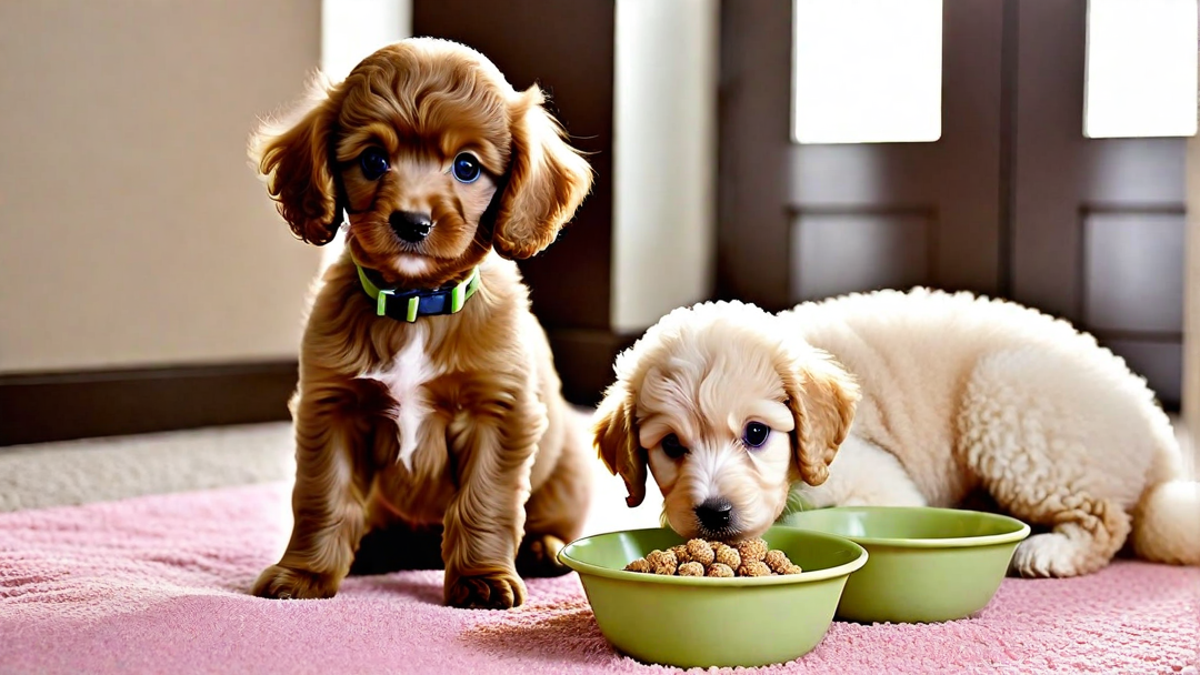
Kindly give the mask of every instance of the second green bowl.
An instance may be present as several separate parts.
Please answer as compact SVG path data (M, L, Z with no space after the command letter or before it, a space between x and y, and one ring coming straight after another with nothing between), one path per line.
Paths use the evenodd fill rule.
M846 537L864 547L869 552L869 561L849 578L837 610L837 619L863 622L940 622L967 617L986 606L999 588L1017 545L1029 535L1030 527L1019 520L1002 515L965 510L924 507L835 507L794 513L784 517L779 524Z

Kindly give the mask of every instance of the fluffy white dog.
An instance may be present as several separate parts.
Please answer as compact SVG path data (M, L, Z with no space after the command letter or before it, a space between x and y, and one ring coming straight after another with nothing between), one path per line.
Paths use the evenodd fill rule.
M1180 451L1169 422L1146 385L1120 359L1069 324L1013 303L915 288L912 292L883 291L803 304L775 316L745 303L705 303L669 313L616 362L617 377L597 412L596 444L608 469L624 478L632 507L644 498L647 465L663 495L666 520L681 536L738 539L760 535L783 513L793 489L815 506L867 504L958 506L982 494L1002 510L1046 531L1023 541L1013 558L1013 571L1026 576L1073 576L1105 567L1130 537L1136 554L1148 560L1200 565L1200 484L1183 480Z

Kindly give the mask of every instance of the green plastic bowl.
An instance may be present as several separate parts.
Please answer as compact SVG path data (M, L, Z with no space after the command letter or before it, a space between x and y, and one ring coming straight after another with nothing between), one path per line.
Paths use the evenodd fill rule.
M967 617L988 605L1007 572L1015 547L1030 534L1030 527L1019 520L1002 515L965 510L924 507L837 507L792 513L779 521L789 526L842 536L863 546L870 554L869 562L850 577L837 610L837 619L862 622L941 622Z
M805 655L821 641L830 625L848 576L865 564L868 555L862 547L844 538L776 526L763 535L771 549L780 549L805 570L802 574L752 578L672 577L622 571L632 559L685 542L670 529L646 529L602 534L579 539L563 548L559 556L562 563L577 571L601 632L616 649L640 661L682 667L742 666L748 667L782 663Z

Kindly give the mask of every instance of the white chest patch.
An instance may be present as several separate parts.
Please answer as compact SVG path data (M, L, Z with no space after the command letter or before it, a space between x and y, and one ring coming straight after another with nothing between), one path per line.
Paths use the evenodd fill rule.
M425 273L430 266L428 260L424 258L410 255L405 255L397 258L396 263L400 271L410 276L414 276Z
M361 374L359 378L377 380L386 386L395 404L394 412L399 434L399 451L397 460L412 471L412 457L416 450L419 428L423 419L431 410L423 385L439 375L439 370L426 353L426 332L418 326L413 326L413 335L407 345L396 355L388 366L382 369Z

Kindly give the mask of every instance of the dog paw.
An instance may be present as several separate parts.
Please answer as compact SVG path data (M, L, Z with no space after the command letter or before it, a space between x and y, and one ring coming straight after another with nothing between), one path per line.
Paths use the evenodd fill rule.
M255 596L274 599L312 599L333 597L337 591L339 581L331 575L320 574L273 565L262 572L253 586L251 592Z
M450 606L471 609L509 609L523 604L526 593L525 585L519 577L509 572L496 572L486 574L463 576L452 578L448 576L445 589L445 603Z
M1032 578L1067 577L1076 576L1086 571L1078 568L1079 546L1063 534L1055 533L1045 533L1032 536L1017 546L1010 566L1011 570L1021 577Z
M516 568L521 577L550 577L561 576L568 573L572 570L560 562L557 556L565 544L561 539L552 535L541 535L531 534L524 539L516 557Z

